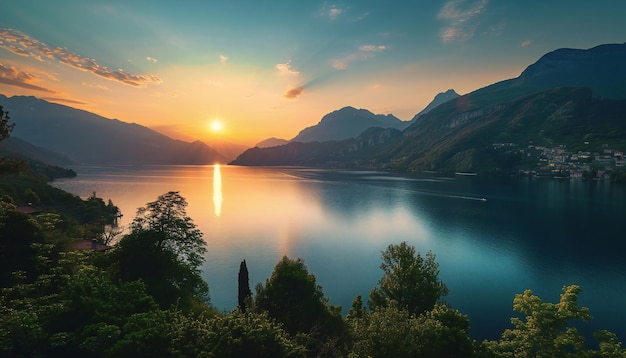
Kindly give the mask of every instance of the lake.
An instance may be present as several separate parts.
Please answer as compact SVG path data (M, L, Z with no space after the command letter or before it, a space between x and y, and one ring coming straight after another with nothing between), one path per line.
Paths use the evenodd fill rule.
M545 301L557 302L563 285L577 284L581 286L580 304L589 307L595 319L581 327L585 333L607 328L626 340L626 276L625 251L626 187L607 182L524 178L487 178L475 176L445 176L429 173L408 177L380 172L323 170L298 168L265 168L216 165L206 166L77 167L78 178L55 180L52 185L86 198L93 192L106 200L110 198L124 213L121 224L129 224L138 208L169 191L178 191L189 203L187 213L204 234L208 249L202 275L209 284L212 304L221 310L229 311L237 305L237 276L240 262L245 259L250 273L251 289L268 278L278 260L284 255L303 258L310 272L314 274L331 304L343 306L345 314L357 293L367 300L368 294L382 276L380 254L389 244L407 241L423 254L431 250L440 266L440 277L451 291L445 299L452 306L470 317L472 338L497 338L504 329L509 327L514 295L530 288Z

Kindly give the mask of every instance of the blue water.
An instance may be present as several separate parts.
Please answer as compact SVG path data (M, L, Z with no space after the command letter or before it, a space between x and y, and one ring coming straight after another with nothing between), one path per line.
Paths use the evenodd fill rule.
M389 244L407 241L421 252L433 251L440 266L440 277L451 290L445 301L469 316L472 336L477 339L496 338L511 324L513 296L529 288L546 301L557 302L563 285L581 285L580 304L589 307L595 319L579 327L587 335L598 329L608 329L626 339L626 266L623 257L625 251L626 187L605 182L522 178L491 178L429 174L407 177L378 172L356 172L287 168L256 168L221 166L218 171L212 166L150 166L108 168L78 167L79 178L55 181L54 185L86 198L95 190L98 196L112 199L124 212L123 224L131 221L137 208L170 190L178 190L189 202L188 213L204 234L208 250L202 275L210 286L212 302L219 309L229 311L237 305L237 276L240 260L247 260L252 291L256 283L265 281L282 255L303 258L332 304L347 308L358 293L366 298L381 276L380 254Z

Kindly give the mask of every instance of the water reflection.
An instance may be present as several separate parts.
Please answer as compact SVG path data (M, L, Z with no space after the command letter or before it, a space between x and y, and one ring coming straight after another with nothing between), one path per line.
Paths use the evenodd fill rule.
M221 173L220 164L214 164L213 177L213 194L214 212L216 217L220 217L221 215L223 199L222 190L222 178Z

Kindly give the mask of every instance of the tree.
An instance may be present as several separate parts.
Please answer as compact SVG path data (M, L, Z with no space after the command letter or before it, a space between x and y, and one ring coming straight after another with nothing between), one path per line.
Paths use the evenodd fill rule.
M238 275L238 305L242 312L245 312L252 295L249 285L249 276L247 267L245 259L240 263L240 267Z
M217 316L212 318L190 316L176 310L157 310L131 316L121 330L121 336L119 340L104 350L105 356L116 357L233 357L304 357L305 348L286 333L280 326L265 314L249 312L244 314L237 310L228 316Z
M379 286L371 291L369 303L370 309L387 305L391 301L396 301L399 309L407 309L410 314L417 315L431 310L440 299L448 293L448 289L443 282L438 279L439 266L435 259L435 255L429 251L424 258L413 247L403 242L398 245L390 244L381 256L383 261L380 266L384 273L379 282Z
M444 305L436 305L433 310L419 316L412 315L405 309L398 309L396 301L391 301L388 306L378 307L373 312L364 312L361 318L347 318L348 323L352 329L354 337L354 342L351 356L358 357L468 357L472 355L472 341L468 336L469 322L467 317L459 312Z
M131 232L119 241L114 252L118 274L122 279L129 280L141 279L146 283L148 292L155 297L156 301L164 308L177 303L184 308L191 308L198 299L208 302L208 286L201 276L201 268L206 250L202 234L186 214L187 201L177 192L169 192L158 197L156 201L148 203L146 207L138 209L137 215L131 225Z
M3 110L3 108L0 104L0 141L1 141L8 138L15 125L16 124L9 124L9 113Z
M340 307L329 306L321 287L316 282L315 276L309 273L302 259L293 260L285 256L276 265L271 276L266 282L264 287L260 282L256 287L255 305L258 310L265 311L273 318L284 325L285 330L292 335L305 334L310 340L307 345L311 354L331 355L340 353L344 346L347 335L346 327L341 316L341 311Z
M544 302L530 290L526 290L523 294L516 294L513 304L513 309L525 315L524 319L515 317L511 319L514 329L506 329L499 341L484 342L483 346L497 356L508 357L555 357L580 356L586 354L584 339L577 329L569 326L571 320L580 319L585 322L590 320L591 316L588 308L584 307L579 308L577 301L581 288L576 285L564 286L559 303ZM616 337L609 332L601 331L595 335L601 341L601 351L607 352L612 350L619 352L620 348L616 341ZM625 351L621 351L622 357Z

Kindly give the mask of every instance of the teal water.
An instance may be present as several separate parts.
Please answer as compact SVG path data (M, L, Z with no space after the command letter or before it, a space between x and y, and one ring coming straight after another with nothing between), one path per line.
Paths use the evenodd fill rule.
M170 190L178 190L189 202L188 213L204 234L208 250L202 275L210 286L212 303L219 309L228 311L235 307L237 300L237 276L240 260L247 260L251 286L268 278L276 262L284 255L303 258L310 272L316 276L331 304L340 305L346 310L357 293L365 298L380 278L380 253L389 244L407 241L421 252L434 251L440 266L440 277L451 290L445 301L470 317L472 336L478 339L498 337L509 326L514 295L530 288L546 301L557 302L563 285L578 284L583 288L579 304L589 307L594 319L580 328L587 334L598 329L609 329L626 340L626 265L623 259L625 250L626 188L609 182L521 178L485 178L474 176L442 176L435 174L405 177L379 172L356 172L287 168L256 168L229 166L147 166L143 167L77 167L78 178L54 181L53 185L86 198L93 192L119 206L124 214L122 225L130 222L137 208Z

